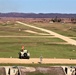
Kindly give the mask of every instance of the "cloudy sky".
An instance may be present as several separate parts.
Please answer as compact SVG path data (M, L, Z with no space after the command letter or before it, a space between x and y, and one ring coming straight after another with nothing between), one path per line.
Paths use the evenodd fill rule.
M0 12L5 13L9 12L13 12L28 13L76 13L76 0L0 0Z

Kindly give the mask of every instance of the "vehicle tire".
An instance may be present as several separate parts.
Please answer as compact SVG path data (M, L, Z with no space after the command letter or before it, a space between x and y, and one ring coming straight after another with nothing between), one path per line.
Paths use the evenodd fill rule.
M27 59L27 53L24 53L24 58Z
M27 55L27 59L30 59L29 55L28 57Z
M19 57L21 60L22 56L21 58L21 53L19 53Z

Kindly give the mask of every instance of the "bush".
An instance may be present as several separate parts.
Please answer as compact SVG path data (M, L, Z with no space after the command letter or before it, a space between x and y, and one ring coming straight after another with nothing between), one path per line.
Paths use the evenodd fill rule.
M57 16L55 18L50 21L56 22L60 22L63 21L59 18L57 18Z

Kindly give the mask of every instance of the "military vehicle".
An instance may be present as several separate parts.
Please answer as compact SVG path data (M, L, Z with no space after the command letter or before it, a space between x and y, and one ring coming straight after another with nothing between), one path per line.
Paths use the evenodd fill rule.
M22 49L19 53L19 58L22 59L29 59L30 58L30 54L27 49L26 51L24 48L24 46L22 46Z
M30 53L26 50L22 50L24 51L20 51L19 54L19 58L22 59L29 59L30 57Z

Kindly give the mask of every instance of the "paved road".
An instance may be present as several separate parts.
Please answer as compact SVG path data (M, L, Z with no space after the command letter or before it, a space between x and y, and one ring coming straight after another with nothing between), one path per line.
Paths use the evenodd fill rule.
M39 58L35 58L25 59L11 58L0 58L0 62L1 64L5 63L14 64L37 64L41 61L40 60ZM64 59L55 59L57 58L53 59L47 58L43 58L42 63L45 64L76 64L76 60Z
M56 37L57 37L67 42L72 45L75 45L76 47L76 40L74 40L68 37L61 35L50 30L49 30L42 28L41 28L27 24L23 23L19 21L16 21L16 22L25 26L26 26L40 30L48 33L55 36Z

